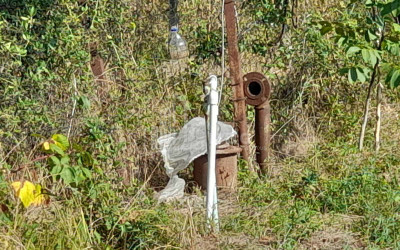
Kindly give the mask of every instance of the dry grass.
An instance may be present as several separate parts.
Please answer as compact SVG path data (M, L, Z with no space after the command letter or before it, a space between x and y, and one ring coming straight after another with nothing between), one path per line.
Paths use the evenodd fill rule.
M299 249L328 250L351 249L362 249L366 245L359 241L354 233L347 231L343 231L332 229L328 229L326 230L320 231L313 233L309 239L301 243Z

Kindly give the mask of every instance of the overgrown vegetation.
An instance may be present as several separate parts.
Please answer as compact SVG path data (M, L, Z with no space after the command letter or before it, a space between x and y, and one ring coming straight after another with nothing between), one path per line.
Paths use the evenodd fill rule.
M42 248L77 249L87 248L114 249L167 248L219 248L318 248L400 248L400 192L399 183L400 155L399 84L399 1L374 0L322 1L286 0L238 1L240 46L244 73L261 70L273 83L272 112L273 155L267 175L261 179L250 176L244 163L240 163L238 193L220 197L221 233L209 236L205 233L203 199L200 191L192 190L182 201L169 204L158 204L152 195L166 184L167 178L163 173L163 162L154 141L161 135L176 131L191 118L202 115L202 82L211 73L220 74L221 48L220 1L180 1L181 30L190 45L191 58L178 64L169 61L166 44L168 38L167 1L95 0L0 0L0 245L3 249ZM382 82L382 119L380 152L374 150L374 119L367 124L363 152L357 148L368 88L372 82L371 95ZM35 184L47 198L40 206L24 206L11 184L25 181ZM229 85L225 84L220 120L232 121L232 108ZM102 57L107 65L103 80L94 76L89 63L96 57ZM248 110L249 123L253 124L254 115ZM376 110L375 102L371 102L371 112Z

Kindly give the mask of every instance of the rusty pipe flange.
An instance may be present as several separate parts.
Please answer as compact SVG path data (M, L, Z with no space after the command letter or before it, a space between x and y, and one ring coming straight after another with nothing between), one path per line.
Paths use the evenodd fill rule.
M244 75L243 80L244 78L244 83L243 87L244 89L244 93L247 98L246 100L246 104L254 106L258 106L262 104L267 100L269 99L271 90L271 87L266 77L262 74L258 72L251 72Z

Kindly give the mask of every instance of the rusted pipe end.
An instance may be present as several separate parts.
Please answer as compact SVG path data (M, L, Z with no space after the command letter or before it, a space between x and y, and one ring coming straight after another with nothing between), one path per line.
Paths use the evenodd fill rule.
M269 155L270 137L270 110L269 101L271 90L271 86L268 81L266 77L262 74L257 72L252 72L244 75L244 83L243 87L244 93L247 98L245 103L255 107L255 136L254 136L256 147L256 160L259 165L261 173L265 173L267 166L266 160L267 160Z
M247 98L246 100L246 104L253 106L261 106L269 99L271 90L271 87L267 79L263 74L256 72L250 72L243 77L244 81L244 93Z

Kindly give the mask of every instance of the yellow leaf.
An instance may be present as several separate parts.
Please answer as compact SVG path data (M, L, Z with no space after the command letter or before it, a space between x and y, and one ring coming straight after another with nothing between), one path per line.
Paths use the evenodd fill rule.
M46 202L48 197L46 195L42 194L41 189L41 185L39 184L38 183L35 187L36 191L36 194L34 200L32 201L32 205L39 206L37 205L41 205L41 204Z
M14 182L11 184L14 189L14 190L17 194L18 196L18 193L21 187L21 182L19 181L15 182Z
M31 205L35 205L36 206L46 202L47 198L47 196L41 193L41 185L39 184L34 185L34 184L28 181L24 181L22 189L21 186L21 182L16 182L12 183L12 185L18 196L23 204L25 208L27 208Z
M19 195L19 197L23 204L25 208L29 207L34 199L34 197L35 185L32 183L28 181L25 181L23 186L20 190Z
M49 150L50 148L50 143L48 142L44 142L43 145L44 150Z

